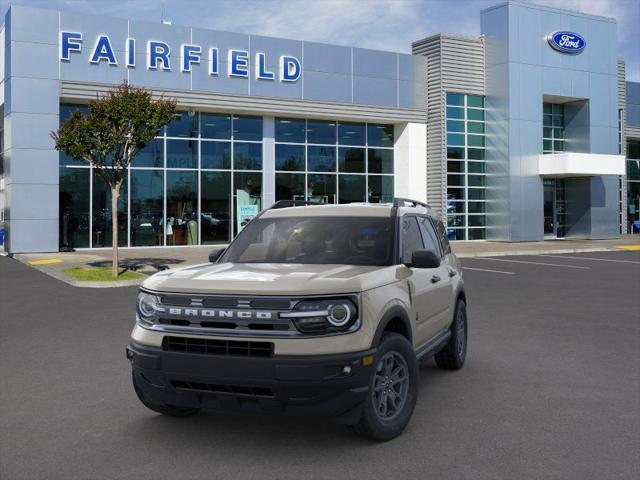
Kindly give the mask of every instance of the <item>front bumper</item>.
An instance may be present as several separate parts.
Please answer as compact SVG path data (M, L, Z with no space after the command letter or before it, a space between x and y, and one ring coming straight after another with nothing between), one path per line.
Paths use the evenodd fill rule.
M131 362L136 381L146 397L154 403L229 411L340 417L347 424L358 420L362 403L368 390L370 376L373 363L369 357L364 363L362 358L375 356L375 349L357 353L307 356L240 357L194 353L175 352L131 342L127 348L127 357Z

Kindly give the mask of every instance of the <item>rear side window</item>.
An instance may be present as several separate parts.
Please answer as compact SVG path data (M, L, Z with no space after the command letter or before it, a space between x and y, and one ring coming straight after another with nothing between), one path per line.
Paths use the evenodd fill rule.
M425 246L424 248L433 251L437 255L441 257L443 255L441 247L436 233L434 229L432 224L428 218L424 217L419 217L418 221L423 238Z
M411 263L413 251L424 248L423 241L417 221L416 217L412 216L405 216L402 220L402 263Z
M446 229L442 222L439 220L431 219L432 223L435 225L435 229L443 249L445 255L451 253L451 250Z

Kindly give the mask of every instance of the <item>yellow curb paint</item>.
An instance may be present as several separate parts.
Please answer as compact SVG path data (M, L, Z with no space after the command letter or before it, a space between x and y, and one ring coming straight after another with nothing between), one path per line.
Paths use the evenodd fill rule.
M34 265L45 265L52 264L63 263L63 261L59 259L44 259L40 260L37 260L29 261L29 264Z
M621 246L615 246L614 248L618 249L627 250L631 250L635 251L636 250L640 250L640 245L625 245Z

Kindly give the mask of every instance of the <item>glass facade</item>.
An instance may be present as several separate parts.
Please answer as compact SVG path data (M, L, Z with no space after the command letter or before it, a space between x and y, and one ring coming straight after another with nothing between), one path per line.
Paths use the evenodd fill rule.
M627 145L626 159L627 201L627 213L628 233L633 232L633 228L634 222L640 222L640 140L628 140ZM635 232L640 231L640 224L636 223L638 226Z
M254 206L259 211L262 207L262 117L190 112L178 112L172 122L134 158L121 192L118 208L119 226L119 246L164 246L227 243L235 233L236 206ZM85 162L76 161L60 152L60 246L69 248L108 247L112 246L111 209L111 191L96 170ZM86 106L62 104L60 118L61 123L76 109L86 112Z
M565 151L565 124L564 105L560 104L545 103L543 105L543 154L556 153Z
M448 92L446 96L447 173L447 218L448 236L450 240L480 240L486 238L485 179L485 120L484 97L458 93Z
M304 200L328 203L370 202L374 203L387 202L393 200L394 146L393 125L372 124L289 118L275 118L275 186L276 200Z

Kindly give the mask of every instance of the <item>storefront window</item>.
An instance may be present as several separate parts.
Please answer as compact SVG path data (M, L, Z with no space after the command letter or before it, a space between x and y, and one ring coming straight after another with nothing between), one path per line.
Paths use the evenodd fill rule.
M392 201L393 195L394 151L394 129L393 125L325 121L308 119L302 120L276 118L276 200L292 199L334 203ZM285 172L307 172L296 176ZM304 142L303 130L306 130L307 142ZM384 174L380 178L371 174Z
M203 141L201 143L201 168L206 169L231 169L231 142L211 141Z
M167 168L172 168L193 169L198 167L198 140L175 140L169 139L166 141L167 155Z
M132 167L142 167L161 168L163 167L164 151L164 140L160 138L156 138L147 143L145 147L138 151L132 162Z
M174 119L166 126L167 137L178 137L191 138L198 137L198 114L193 112L177 112Z
M201 138L212 139L231 139L231 115L221 115L206 113L200 113L200 124Z
M111 210L112 198L111 189L104 178L99 175L97 170L93 168L93 174L92 231L92 247L96 248L112 246L112 208ZM118 246L127 246L127 181L126 178L120 190L118 201Z
M59 125L61 125L71 116L74 111L79 110L84 115L88 114L89 109L87 105L77 104L60 104ZM65 154L64 152L60 151L59 154L59 166L83 166L88 167L89 163L82 160L77 160Z
M89 248L89 210L90 168L66 168L60 168L59 191L59 236L61 248Z
M234 169L239 170L262 170L262 143L242 143L234 142Z
M275 141L280 142L305 143L305 120L295 119L277 118L275 124Z
M202 172L201 177L201 243L206 244L225 243L230 241L231 227L231 176L229 172Z
M235 236L248 222L252 218L262 209L262 172L235 172L233 180L233 189L235 210L236 214L233 230ZM242 214L247 208L250 214Z
M262 117L252 116L233 116L233 136L235 140L256 141L262 141Z
M543 105L543 153L546 154L560 152L564 151L564 125L565 121L564 114L564 105L560 104L545 103Z
M162 170L140 170L130 169L130 184L131 188L130 197L131 206L130 213L131 246L156 246L163 245L163 223L164 174Z
M634 222L640 222L640 141L636 140L629 140L627 143L627 148L626 152L627 156L626 164L627 168L627 223L627 233L636 233L640 230L640 226L634 228Z
M198 238L197 199L198 192L197 183L197 172L183 171L167 171L166 200L166 227L165 229L167 245L198 245Z

